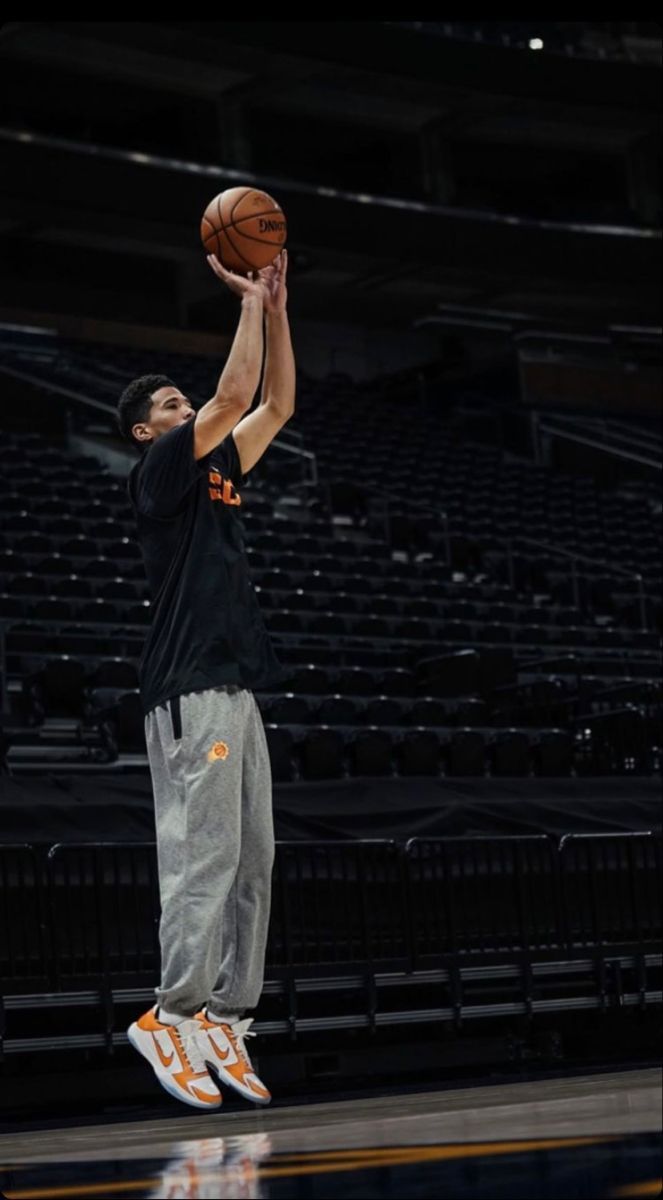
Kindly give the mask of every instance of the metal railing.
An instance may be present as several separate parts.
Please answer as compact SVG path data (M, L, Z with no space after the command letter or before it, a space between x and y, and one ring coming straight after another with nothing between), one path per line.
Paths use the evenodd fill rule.
M0 363L0 374L4 373L27 384L39 387L62 397L66 400L85 409L100 413L107 417L112 430L116 433L116 407L104 402L96 400L74 389L52 381L38 375ZM306 486L316 487L318 483L317 455L303 446L303 435L300 431L289 429L273 439L271 445L299 459L302 466L302 483ZM76 432L68 409L65 415L67 430L70 435Z
M569 835L559 845L545 836L412 839L403 846L390 840L301 843L277 842L265 976L257 1031L294 1040L303 1035L395 1026L452 1023L458 1030L467 1019L498 1019L635 1007L643 1012L661 1003L661 836L648 833ZM157 870L154 844L101 844L54 846L49 853L28 845L0 846L0 968L4 982L0 991L0 1049L8 1054L100 1048L110 1054L126 1041L127 1012L153 1004L159 969ZM43 1021L43 1013L65 1008L72 1014L71 1032Z
M597 435L590 432L580 432L575 428L567 427L560 418L542 417L538 412L532 411L533 440L536 462L540 464L546 462L542 446L542 434L548 434L598 450L606 454L645 466L659 473L663 470L663 464L660 460L622 445L601 438ZM589 426L589 419L583 423ZM574 425L581 423L574 420Z
M493 539L506 545L509 584L512 588L516 587L514 548L517 543L525 543L540 548L548 553L571 560L571 574L574 604L579 608L580 594L577 564L581 562L600 567L602 571L636 581L641 625L641 631L648 631L644 582L641 574L628 571L613 564L523 535L511 536L491 534ZM375 501L380 509L386 543L391 547L393 540L394 501L388 494L380 490L365 490L369 501ZM446 558L445 566L452 568L451 534L448 514L429 505L416 501L416 511L429 513L441 522ZM472 533L461 535L472 543Z
M661 834L633 833L565 835L558 846L546 835L413 838L403 845L391 839L276 843L267 970L312 974L353 967L413 970L452 958L475 961L506 962L515 953L563 958L593 947L611 946L653 949L661 936ZM25 844L0 846L0 965L8 991L35 980L56 991L112 977L138 987L157 972L159 907L156 850L154 843L59 843L44 852Z
M549 553L571 560L571 574L574 605L577 609L580 603L579 580L576 563L583 562L600 567L602 571L637 581L637 586L641 626L642 631L648 630L643 576L638 573L631 572L602 560L598 560L586 555L548 544L533 538L522 535L515 537L505 537L501 535L494 535L498 541L506 542L510 586L515 588L514 545L519 542L539 547Z

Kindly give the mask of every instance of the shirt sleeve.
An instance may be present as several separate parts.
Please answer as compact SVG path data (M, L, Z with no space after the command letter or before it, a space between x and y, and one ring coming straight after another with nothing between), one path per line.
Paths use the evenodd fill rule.
M242 474L239 454L235 440L232 431L221 444L225 454L226 468L228 475L236 489L240 490L245 482L248 476L247 474Z
M139 511L151 516L168 517L175 515L185 498L187 493L207 472L207 458L196 460L194 456L194 420L189 420L160 436L148 450L138 476L136 492L136 505Z

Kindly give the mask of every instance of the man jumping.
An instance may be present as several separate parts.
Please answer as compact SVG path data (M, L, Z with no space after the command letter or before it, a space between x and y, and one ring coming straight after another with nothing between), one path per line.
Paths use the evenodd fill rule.
M217 1109L223 1100L216 1079L255 1103L268 1104L272 1096L254 1071L244 1043L253 1019L242 1016L258 1004L263 984L274 853L271 770L265 732L253 688L281 683L288 673L277 659L251 583L239 515L245 477L295 410L295 366L286 307L287 252L282 250L274 264L245 278L227 271L213 254L207 260L218 277L242 300L239 324L214 396L196 412L187 397L167 376L151 374L132 381L120 398L117 418L122 433L143 452L127 481L152 601L152 619L139 669L148 757L154 792L160 898L161 979L154 1006L129 1026L129 1041L148 1060L165 1089L184 1102L202 1109ZM264 348L265 366L259 405L249 413L260 379Z

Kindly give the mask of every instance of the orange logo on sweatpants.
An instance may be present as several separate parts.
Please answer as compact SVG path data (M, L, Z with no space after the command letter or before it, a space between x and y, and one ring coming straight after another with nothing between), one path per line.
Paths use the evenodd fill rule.
M207 755L208 762L213 762L220 759L225 759L228 755L229 749L226 743L222 741L214 742L214 744Z

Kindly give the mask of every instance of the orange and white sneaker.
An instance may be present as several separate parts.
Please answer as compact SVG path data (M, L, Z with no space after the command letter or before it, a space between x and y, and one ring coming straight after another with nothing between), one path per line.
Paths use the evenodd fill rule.
M235 1020L231 1023L217 1022L208 1019L206 1007L195 1015L199 1030L199 1044L203 1058L215 1072L221 1082L230 1086L246 1099L261 1105L268 1105L273 1097L255 1072L244 1043L244 1038L256 1036L255 1032L248 1030L254 1019Z
M158 1080L167 1091L178 1099L200 1109L215 1110L222 1104L222 1096L206 1067L198 1045L199 1023L195 1018L186 1019L176 1024L164 1024L157 1019L155 1006L129 1027L127 1031L129 1041L147 1060L153 1068Z

